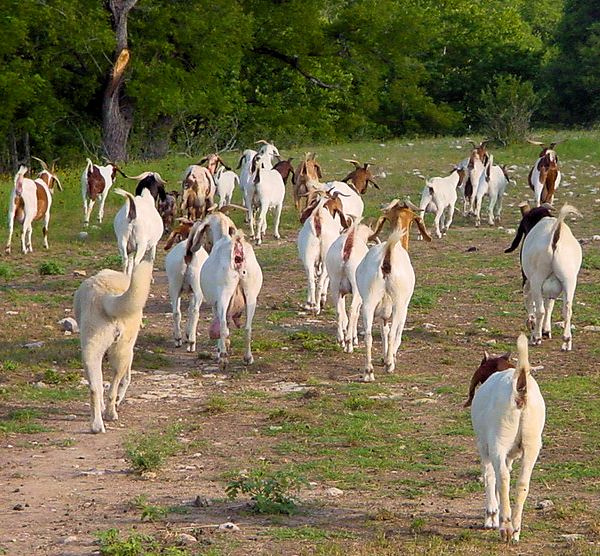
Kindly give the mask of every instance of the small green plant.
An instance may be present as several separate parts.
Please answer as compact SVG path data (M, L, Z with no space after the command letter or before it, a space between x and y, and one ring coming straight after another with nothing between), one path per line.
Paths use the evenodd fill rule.
M65 268L59 264L53 261L46 261L41 264L39 270L40 275L61 275L65 274Z
M141 511L140 519L143 521L154 522L164 518L169 514L175 513L178 514L185 514L189 513L189 508L182 506L163 506L150 504L146 495L142 494L133 499L131 504L134 508Z
M48 431L49 429L33 421L41 416L39 411L32 409L26 408L13 411L8 415L6 419L0 419L0 433L8 433L31 434Z
M12 360L6 360L0 364L0 368L4 371L13 371L17 369L18 367L18 363Z
M166 458L176 453L180 450L181 446L177 438L178 428L173 427L163 433L155 432L146 434L132 438L126 443L126 455L135 471L141 473L158 469L163 465Z
M57 385L63 384L74 385L78 384L80 381L80 374L74 371L70 371L65 373L62 373L54 369L47 369L44 373L43 378L43 382L48 384Z
M217 395L213 395L206 400L204 407L204 411L210 414L216 414L226 412L228 405L227 399L223 396Z
M416 534L422 531L427 521L423 518L416 518L411 522L410 529L413 534Z
M186 550L175 546L164 546L152 536L138 533L133 533L126 537L122 538L119 531L115 528L104 531L100 531L96 533L100 547L100 554L103 556L189 556L190 553Z
M13 277L14 273L14 272L11 266L6 263L2 262L0 262L0 278L9 279Z
M271 473L265 466L248 473L240 473L237 478L229 482L226 488L226 493L230 499L235 499L240 493L250 495L254 504L253 508L257 513L268 514L284 514L291 515L297 511L298 499L290 493L299 491L302 485L306 484L306 480L290 471L279 471Z
M105 257L101 262L102 268L111 268L115 269L115 268L120 270L122 266L122 260L120 255L113 254Z
M316 352L331 351L337 351L341 349L335 340L335 337L325 333L308 331L299 331L290 335L290 340L299 342L304 350Z

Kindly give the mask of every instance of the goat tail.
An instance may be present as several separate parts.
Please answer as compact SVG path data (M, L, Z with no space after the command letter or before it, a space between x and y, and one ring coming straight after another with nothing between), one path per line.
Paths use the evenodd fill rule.
M14 178L14 188L17 195L19 196L22 194L22 190L24 177L28 170L27 166L21 165L18 170Z
M121 188L116 188L112 190L117 194L126 198L128 205L127 217L130 222L134 220L137 214L136 210L135 199L134 195L127 191Z
M528 356L528 340L525 334L521 333L517 341L517 351L518 359L515 373L516 381L516 391L515 400L518 408L524 407L527 399L527 380L531 369Z
M141 313L147 300L149 294L152 275L153 265L151 261L144 259L133 270L130 283L128 288L122 295L106 295L102 300L102 304L106 313L113 318L120 318L129 317Z
M553 227L551 232L552 236L552 250L555 251L557 245L560 238L560 232L563 224L566 217L570 215L575 216L582 217L581 213L573 206L566 203L560 210L557 216L556 221Z

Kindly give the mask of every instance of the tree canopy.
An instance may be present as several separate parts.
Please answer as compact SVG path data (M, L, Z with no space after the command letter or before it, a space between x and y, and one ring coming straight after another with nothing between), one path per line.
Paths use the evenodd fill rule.
M206 148L220 149L262 138L288 145L353 138L382 138L400 135L458 133L482 124L481 105L494 83L529 83L537 97L555 101L539 103L535 117L550 123L588 124L599 119L600 0L564 0L564 14L562 0L490 0L478 3L463 0L137 0L128 15L128 48L131 54L120 96L133 109L128 151L135 156L162 157L170 148L195 154ZM102 99L113 68L116 40L109 2L86 0L1 0L0 93L4 101L0 124L3 139L0 163L6 169L35 150L37 155L70 157L102 154Z

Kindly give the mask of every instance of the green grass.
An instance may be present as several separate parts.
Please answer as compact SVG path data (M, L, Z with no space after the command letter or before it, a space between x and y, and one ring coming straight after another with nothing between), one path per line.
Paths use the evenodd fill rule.
M265 531L264 535L268 536L273 539L280 541L294 540L303 541L309 541L318 543L325 540L338 539L352 539L356 537L355 533L339 530L330 530L309 526L301 526L299 527L272 527Z
M175 546L171 543L164 543L158 540L153 536L132 531L128 536L122 537L120 532L114 528L103 531L96 532L101 556L192 556L188 550Z
M31 434L43 432L47 432L49 429L37 422L35 422L41 418L41 412L35 409L19 409L11 412L4 418L0 417L0 433L11 434Z
M139 435L131 436L126 443L126 455L133 470L139 473L159 470L165 463L167 458L179 452L183 449L183 445L178 440L179 427L171 427L165 431L151 432Z

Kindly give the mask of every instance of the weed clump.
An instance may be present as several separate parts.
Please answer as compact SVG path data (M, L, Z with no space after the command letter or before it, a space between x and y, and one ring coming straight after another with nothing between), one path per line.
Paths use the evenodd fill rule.
M126 455L135 471L140 474L145 472L152 471L160 468L168 457L174 455L180 450L181 446L177 438L178 428L174 427L164 432L156 432L145 434L129 440L126 445Z
M39 270L39 275L61 275L65 274L65 270L63 266L53 261L46 261L41 264Z
M298 500L292 493L297 492L307 482L304 478L298 476L291 471L279 471L272 473L267 468L263 467L250 472L241 472L238 477L228 483L226 493L230 499L235 499L240 493L250 495L253 502L253 508L257 513L266 514L283 514L292 515L298 510Z

